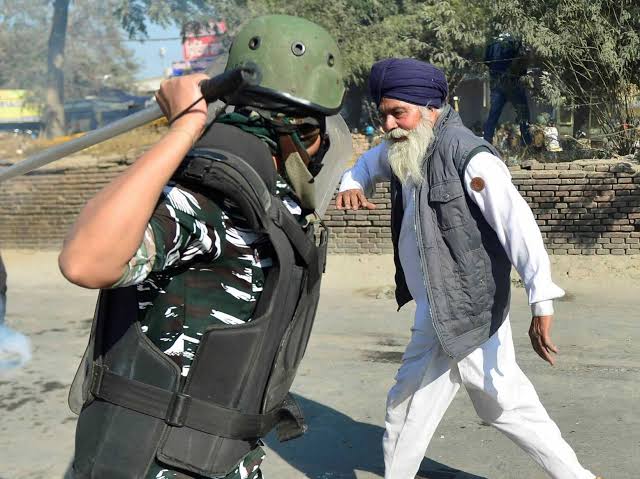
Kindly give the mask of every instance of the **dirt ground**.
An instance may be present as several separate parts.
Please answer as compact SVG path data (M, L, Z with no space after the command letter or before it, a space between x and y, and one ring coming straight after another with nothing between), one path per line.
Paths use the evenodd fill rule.
M324 282L321 303L312 339L293 388L305 411L310 431L301 439L280 445L272 436L267 438L268 456L263 468L268 479L366 479L383 477L381 444L386 390L390 387L411 329L412 307L398 313L391 298L392 259L388 256L350 257L332 255ZM557 366L547 366L532 351L526 335L529 319L523 288L515 288L512 311L513 333L520 364L536 387L540 397L585 466L608 479L636 479L640 468L640 361L638 300L640 273L640 256L632 257L553 257L555 280L569 292L566 299L557 303L553 337L561 352ZM87 340L96 294L67 284L57 270L55 252L2 251L9 275L8 324L31 337L34 358L22 369L0 377L0 479L62 478L72 456L76 417L67 409L66 394ZM422 464L420 477L431 479L542 479L543 475L533 462L504 436L479 421L464 390L459 392L437 431Z

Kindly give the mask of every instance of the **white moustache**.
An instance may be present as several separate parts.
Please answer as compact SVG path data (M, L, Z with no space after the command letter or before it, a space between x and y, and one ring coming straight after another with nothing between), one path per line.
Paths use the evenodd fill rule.
M422 120L414 130L407 130L400 128L395 128L386 133L385 138L388 143L387 159L392 170L396 177L400 180L402 184L408 184L418 185L423 181L422 166L423 161L428 148L434 138L433 128L429 121Z
M396 127L385 134L385 139L391 141L408 138L411 133L411 130L406 130L402 128L398 127Z

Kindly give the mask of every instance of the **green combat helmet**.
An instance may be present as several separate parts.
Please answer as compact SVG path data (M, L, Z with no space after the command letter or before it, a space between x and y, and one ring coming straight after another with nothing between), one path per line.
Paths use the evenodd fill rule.
M267 15L252 20L236 35L230 50L226 70L230 70L242 66L257 66L261 76L259 86L246 89L236 95L226 99L229 103L239 106L250 106L289 113L302 113L325 116L334 115L341 109L345 91L341 56L337 44L328 32L317 24L298 17L283 15Z

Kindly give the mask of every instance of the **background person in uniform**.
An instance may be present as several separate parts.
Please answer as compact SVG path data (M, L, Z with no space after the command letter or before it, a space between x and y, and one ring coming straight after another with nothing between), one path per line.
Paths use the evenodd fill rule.
M521 143L528 146L531 142L531 136L529 130L530 115L526 93L523 83L523 78L527 72L527 53L521 41L508 33L503 33L496 37L486 48L484 61L489 69L490 77L490 110L484 126L484 138L491 144L503 109L507 102L511 102L516 112L516 121L520 124Z
M414 479L435 430L460 386L465 387L480 418L505 434L533 458L552 479L592 479L596 476L581 466L575 454L545 410L534 389L516 362L509 318L510 272L513 263L523 280L532 310L530 333L531 342L539 356L553 365L557 350L550 337L553 314L553 299L563 296L564 291L552 282L548 256L531 210L511 182L509 172L492 147L465 127L457 113L446 103L448 88L444 74L432 65L412 59L386 59L373 65L369 82L371 94L378 105L386 134L384 143L363 154L352 169L344 174L336 202L338 209L376 208L366 198L378 181L391 181L392 229L396 269L396 296L399 307L414 299L417 307L410 341L388 397L383 444L386 479Z

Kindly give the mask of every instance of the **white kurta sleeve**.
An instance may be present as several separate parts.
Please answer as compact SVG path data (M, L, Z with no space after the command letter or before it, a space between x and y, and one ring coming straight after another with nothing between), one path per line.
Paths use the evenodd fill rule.
M533 315L537 316L553 314L552 299L564 296L564 291L552 282L550 263L539 228L531 210L511 181L511 176L507 167L499 158L488 152L477 153L470 161L465 172L464 183L467 191L473 201L477 204L485 218L495 231L510 260L518 272L524 283Z
M353 167L345 172L342 178L339 191L343 191L351 189L362 189L368 197L371 195L376 183L390 180L391 176L391 170L386 160L387 147L384 142L367 151L362 155L358 159Z

